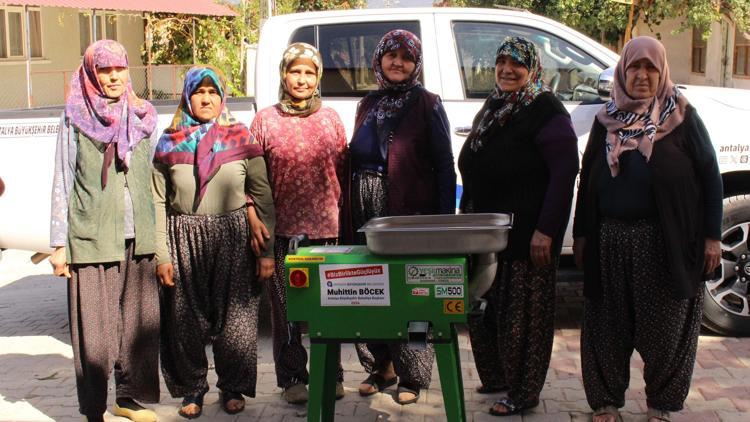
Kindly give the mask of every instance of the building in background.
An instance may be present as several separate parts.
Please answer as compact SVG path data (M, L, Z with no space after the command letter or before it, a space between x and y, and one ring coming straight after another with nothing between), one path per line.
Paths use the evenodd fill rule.
M750 32L743 32L735 24L731 17L723 14L721 21L712 23L710 37L704 41L702 37L702 30L698 28L677 32L684 21L677 19L666 19L658 26L651 28L642 23L637 24L633 35L660 35L662 42L666 48L672 78L676 83L696 85L703 85L750 89Z
M0 67L5 83L0 96L0 109L10 109L63 104L71 74L80 63L83 52L91 42L101 39L113 39L124 45L128 52L131 68L131 78L134 89L140 96L149 97L149 93L174 92L174 87L181 88L182 84L176 77L178 71L174 66L146 67L141 58L141 52L148 36L147 15L154 12L177 13L210 16L231 16L236 14L232 10L211 0L193 0L182 2L167 0L122 0L117 2L109 0L0 0Z

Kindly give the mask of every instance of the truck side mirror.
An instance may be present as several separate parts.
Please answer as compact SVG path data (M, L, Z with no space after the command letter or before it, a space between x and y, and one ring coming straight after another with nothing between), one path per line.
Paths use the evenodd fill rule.
M613 87L614 75L615 68L614 66L604 70L599 76L597 86L597 90L602 100L607 101L611 98L611 91Z

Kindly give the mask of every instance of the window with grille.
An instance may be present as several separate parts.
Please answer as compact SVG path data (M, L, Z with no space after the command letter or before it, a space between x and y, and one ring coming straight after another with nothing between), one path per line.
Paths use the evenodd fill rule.
M0 59L18 59L26 57L26 19L23 8L17 7L5 7L0 9ZM30 40L29 41L31 56L33 58L39 58L43 56L42 41L42 32L41 13L39 9L28 9L29 19L28 18Z
M691 71L695 73L705 73L706 59L706 40L703 39L703 29L699 28L693 28L692 45Z
M741 32L738 27L735 34L734 60L733 75L736 76L750 77L750 32Z
M117 15L111 14L99 14L95 15L93 32L94 36L92 38L92 14L83 12L79 14L79 32L80 54L83 55L88 46L95 41L106 39L117 40Z

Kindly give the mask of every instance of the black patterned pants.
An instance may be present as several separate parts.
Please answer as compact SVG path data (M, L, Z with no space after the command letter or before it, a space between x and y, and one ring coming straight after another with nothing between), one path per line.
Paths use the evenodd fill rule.
M159 345L159 293L153 256L133 256L133 241L127 241L125 261L103 264L71 265L71 278L68 283L69 319L80 414L93 416L105 414L106 408L109 373L114 369L117 398L129 397L144 402L156 403L159 399L158 356Z
M355 345L360 362L369 374L384 370L389 363L393 361L394 369L399 378L399 382L409 387L418 389L427 388L431 381L431 374L434 358L434 348L430 343L426 350L412 350L404 343L360 343ZM372 171L362 171L355 174L353 178L352 195L352 216L355 230L363 225L372 218L387 216L387 180L385 176ZM364 234L356 233L356 243L365 244Z
M537 405L549 366L554 336L555 289L557 258L554 263L540 268L534 267L530 260L500 261L495 281L484 297L488 303L483 317L469 317L469 329L471 345L477 371L483 386L490 388L508 388L508 397L515 405L526 407Z
M689 391L695 359L702 312L703 291L691 299L676 299L665 283L670 276L666 264L665 247L661 231L655 223L645 221L627 222L607 220L600 227L601 297L585 299L581 346L583 381L588 403L594 409L609 405L623 407L629 382L630 360L633 350L637 350L643 359L646 399L649 407L665 411L680 411Z
M162 288L162 310L161 363L166 384L172 396L177 397L206 393L209 389L207 378L208 363L205 348L207 344L212 344L219 389L254 397L257 377L257 329L260 286L255 276L255 259L251 251L246 210L243 208L223 215L169 215L168 220L168 232L171 255L174 267L174 288Z
M275 236L275 269L273 277L268 283L271 314L273 353L277 384L281 388L285 389L297 384L308 384L309 374L306 368L307 354L302 348L286 347L291 343L301 344L301 334L299 329L291 332L294 338L290 338L290 332L288 328L287 312L285 268L284 262L289 250L289 237ZM335 244L337 239L315 239L310 242L316 245ZM338 381L343 382L343 369L339 362Z

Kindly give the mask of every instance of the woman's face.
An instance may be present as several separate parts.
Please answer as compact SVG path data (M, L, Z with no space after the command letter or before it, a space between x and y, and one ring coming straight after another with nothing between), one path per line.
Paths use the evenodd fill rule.
M399 48L399 49L387 52L381 57L381 65L385 78L389 80L392 83L397 84L408 80L416 68L416 64L409 56L407 52L404 48Z
M129 76L128 67L101 67L97 69L97 79L106 97L113 99L117 99L125 92Z
M190 103L193 117L203 123L208 122L218 117L222 100L219 90L215 87L212 81L208 78L204 78L200 85L193 92L190 97Z
M634 99L646 99L655 97L659 81L660 73L656 67L647 59L643 58L630 64L625 71L626 80L625 87L627 94Z
M302 58L295 59L286 69L285 84L287 92L296 100L305 100L312 97L317 87L318 81L317 76L318 74L316 65L310 59Z
M515 92L520 90L525 85L529 78L529 70L521 63L512 59L510 56L504 55L497 60L496 67L496 82L497 84L503 92Z

